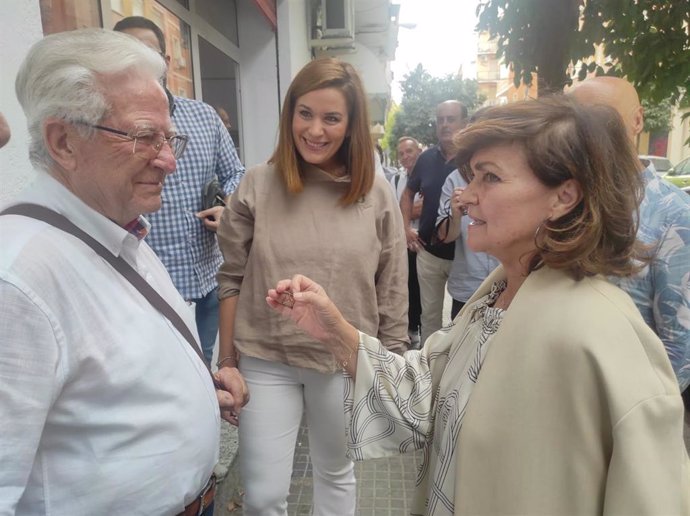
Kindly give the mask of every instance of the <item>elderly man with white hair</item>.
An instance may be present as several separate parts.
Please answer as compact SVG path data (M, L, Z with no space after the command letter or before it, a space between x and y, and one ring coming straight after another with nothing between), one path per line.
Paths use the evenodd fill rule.
M34 515L177 514L212 514L213 469L217 460L220 415L234 423L247 397L246 386L237 370L226 369L212 378L200 354L194 319L157 257L143 240L149 225L141 215L160 209L162 185L185 148L186 137L175 134L169 115L167 98L159 80L166 68L161 56L127 36L97 28L51 35L35 44L22 64L16 82L17 95L28 120L31 162L42 171L34 185L0 215L0 336L0 514Z

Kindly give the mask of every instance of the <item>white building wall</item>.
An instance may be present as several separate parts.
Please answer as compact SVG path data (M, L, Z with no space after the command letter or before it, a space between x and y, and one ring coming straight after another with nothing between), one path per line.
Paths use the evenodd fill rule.
M277 4L278 31L278 74L280 82L280 97L281 107L290 84L292 80L299 70L311 60L311 50L309 44L310 31L308 26L307 13L307 2L303 0L279 0Z
M247 168L267 160L274 150L277 140L279 104L275 34L266 20L253 3L241 1L237 3L239 25L238 30L240 54L240 93L242 116L243 144L243 161Z
M11 138L8 144L0 150L0 204L4 204L32 181L36 173L31 166L28 157L28 134L25 117L15 95L14 84L17 72L22 61L32 44L42 38L42 30L39 1L23 1L4 2L0 19L0 91L0 109L6 118L11 130Z

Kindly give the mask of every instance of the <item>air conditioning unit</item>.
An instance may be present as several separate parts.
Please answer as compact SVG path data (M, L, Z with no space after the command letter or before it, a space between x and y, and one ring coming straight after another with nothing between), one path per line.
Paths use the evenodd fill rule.
M322 33L322 38L354 38L354 25L355 21L354 10L354 0L321 0L321 11Z

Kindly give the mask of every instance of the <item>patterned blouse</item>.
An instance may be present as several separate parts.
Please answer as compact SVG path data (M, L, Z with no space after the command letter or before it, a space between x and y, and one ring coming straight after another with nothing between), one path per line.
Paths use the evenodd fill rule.
M348 424L348 454L354 461L393 455L419 449L424 449L424 458L418 476L412 515L449 516L454 514L454 493L458 438L468 402L479 375L493 336L498 330L505 311L492 306L506 286L505 280L494 284L489 294L468 305L454 323L432 335L421 350L408 351L403 357L387 352L377 340L364 334L360 334L356 383L346 373L345 408Z

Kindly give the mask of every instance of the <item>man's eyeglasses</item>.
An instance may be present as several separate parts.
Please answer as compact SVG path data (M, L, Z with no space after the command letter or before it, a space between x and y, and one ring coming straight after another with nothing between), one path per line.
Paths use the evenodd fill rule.
M84 124L96 129L114 134L122 138L133 142L133 148L132 153L135 154L138 152L152 158L158 154L165 143L169 145L174 156L177 160L181 157L185 149L189 139L187 135L174 135L166 137L158 133L148 131L128 132L123 131L100 125Z

